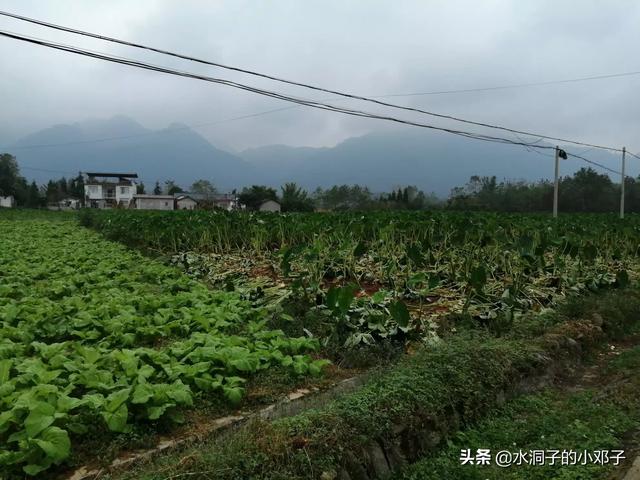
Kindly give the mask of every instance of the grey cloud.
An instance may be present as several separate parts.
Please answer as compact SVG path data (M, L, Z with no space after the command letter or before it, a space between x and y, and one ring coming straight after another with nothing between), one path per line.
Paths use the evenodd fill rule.
M123 38L328 87L370 95L489 86L638 70L637 47L640 43L640 5L629 1L458 1L345 1L302 2L294 0L197 2L193 1L22 1L0 0L0 9ZM54 124L119 114L128 115L150 128L161 128L173 122L195 125L287 106L277 101L215 85L149 73L0 39L0 143ZM640 149L637 137L640 76L585 83L468 94L398 98L394 102L555 135ZM240 149L268 144L329 146L351 136L391 128L379 122L299 108L206 127L198 130L215 144ZM179 68L227 78L311 98L327 98L322 95L218 69L62 34L0 17L1 28ZM371 105L345 102L362 109L380 111ZM421 116L421 120L444 125L450 124ZM406 112L394 112L404 118L419 118Z

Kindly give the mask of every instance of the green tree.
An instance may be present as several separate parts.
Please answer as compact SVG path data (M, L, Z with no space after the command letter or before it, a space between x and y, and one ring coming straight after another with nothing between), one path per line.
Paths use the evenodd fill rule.
M551 211L553 196L553 184L545 180L534 183L505 181L497 184L495 177L486 177L472 176L464 187L453 188L448 204L448 208L464 210L488 210L512 212L535 211ZM608 212L617 211L619 204L620 186L612 182L608 175L601 174L590 168L582 168L572 176L562 177L559 186L559 202L560 212ZM640 204L640 192L633 179L626 179L625 199L629 199L628 211L636 211Z
M264 186L254 185L250 188L244 188L238 198L240 203L246 206L250 210L258 210L261 204L268 200L278 201L276 190L270 187Z
M59 200L63 199L63 198L68 196L68 183L66 178L64 177L63 177L57 182L58 184Z
M168 196L169 195L173 195L176 193L180 193L185 191L180 187L172 180L168 180L166 181L165 182L165 190Z
M49 180L46 185L45 190L45 198L47 203L53 203L57 201L58 193L58 183L52 180Z
M26 200L24 205L29 208L36 208L44 206L44 200L40 193L40 191L35 181L31 181L33 182L28 187Z
M561 211L582 212L609 212L616 211L619 207L619 199L620 191L619 186L615 186L607 174L600 174L591 168L582 168L572 176L574 177L566 177L562 179L559 188L559 203Z
M153 192L154 195L161 195L162 193L162 189L161 189L159 181L156 181L155 186Z
M19 205L25 202L27 190L27 182L20 174L19 168L16 159L12 154L5 153L0 155L0 196L14 196Z
M136 194L140 194L141 195L146 193L145 188L145 186L143 182L140 182L142 183L136 185Z
M350 186L348 185L343 185L339 186L334 186L327 190L317 189L314 193L314 195L320 205L324 208L334 210L367 210L375 207L376 205L373 201L371 193L368 188L357 185Z
M282 211L287 212L292 212L296 211L303 212L310 212L314 210L314 201L309 197L307 192L292 182L288 183L281 187L282 194L281 197L281 203Z
M80 199L84 199L84 178L80 173L79 175L69 180L69 182L67 190L70 196L74 198Z
M207 199L213 197L217 192L215 187L209 180L203 179L199 179L194 182L191 186L190 191L193 193L203 195Z

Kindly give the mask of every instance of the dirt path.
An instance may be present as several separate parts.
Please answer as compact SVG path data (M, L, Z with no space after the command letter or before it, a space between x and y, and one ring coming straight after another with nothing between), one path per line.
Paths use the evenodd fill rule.
M640 480L640 376L640 335L633 335L622 340L609 342L596 349L583 363L564 370L555 377L553 384L541 390L536 389L514 398L479 421L450 438L447 446L441 450L429 453L416 462L400 470L393 478L397 480L421 480L434 478L480 478L488 480L570 478L612 480ZM487 464L460 463L460 451L477 452L480 447L494 453L499 450L528 452L535 451L591 452L582 458L597 458L596 453L609 460L598 464L596 460L572 463L516 463L498 465L495 455ZM618 450L624 450L622 461L616 466Z
M568 372L564 379L560 379L557 386L562 391L573 393L589 390L599 392L593 401L608 400L625 390L631 391L633 395L640 397L640 384L637 380L635 373L631 374L623 368L621 372L614 368L616 360L640 347L640 335L634 335L623 340L607 343L602 350L597 353L594 360L581 367L574 372ZM640 480L640 427L626 433L623 440L623 449L625 453L625 461L605 478L609 480Z
M281 400L260 408L254 408L247 411L238 411L233 414L209 420L199 426L197 431L192 430L182 434L169 437L160 437L155 447L146 450L124 451L106 468L83 466L61 477L70 480L98 480L103 474L126 468L136 462L145 461L174 449L203 440L210 436L255 418L259 418L271 420L295 415L306 409L319 407L340 396L354 391L364 383L368 377L365 372L356 376L347 378L330 385L325 385L321 388L315 387L311 389L301 388L289 393Z
M570 392L578 392L588 390L594 390L599 392L594 401L610 399L620 392L630 387L634 394L640 395L640 391L631 385L636 378L635 374L630 376L629 372L619 371L612 367L616 360L640 346L640 335L634 335L623 340L609 343L597 354L593 362L579 369L577 375L563 381L559 386ZM607 476L607 480L640 480L640 428L625 433L623 447L625 454L625 459L622 464Z

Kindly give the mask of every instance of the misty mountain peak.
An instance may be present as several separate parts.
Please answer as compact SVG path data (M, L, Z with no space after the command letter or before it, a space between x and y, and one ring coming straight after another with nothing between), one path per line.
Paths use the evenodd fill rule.
M276 187L292 181L309 190L343 184L361 184L377 192L388 191L395 186L412 185L440 196L447 196L453 187L465 184L472 175L495 176L499 179L520 179L535 181L553 176L553 158L533 154L520 147L470 141L461 137L408 128L373 133L347 139L334 147L313 148L272 145L249 149L235 155L211 145L200 133L181 123L175 122L163 129L154 131L145 128L131 118L121 115L106 119L92 119L70 125L57 125L25 137L15 146L36 144L55 145L47 148L16 149L14 153L19 163L32 168L69 172L92 170L121 170L137 172L146 183L172 179L185 188L197 179L208 179L221 190L239 189L252 184L262 184ZM589 155L595 160L610 165L620 160L606 152L594 152ZM583 165L576 160L561 164L561 175L571 174ZM52 174L25 169L24 174L39 181L47 181Z
M135 120L125 115L117 115L107 119L88 119L74 124L82 129L87 138L104 138L114 136L122 136L148 133L148 130Z
M171 122L173 123L169 124L166 130L191 130L191 127L183 123L179 122Z

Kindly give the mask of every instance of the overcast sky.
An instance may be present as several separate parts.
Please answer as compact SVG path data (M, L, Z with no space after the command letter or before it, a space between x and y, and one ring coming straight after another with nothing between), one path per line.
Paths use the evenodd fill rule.
M91 1L0 0L0 9L57 23L339 90L374 95L471 88L552 80L640 70L640 3L632 1L455 0L319 1L279 0L178 1L125 0ZM161 128L175 122L196 126L287 106L283 102L213 84L148 72L0 38L0 142L9 142L50 125L125 114L149 128ZM592 82L449 95L394 98L394 102L510 127L640 150L640 75ZM358 119L302 107L276 113L197 128L199 132L219 147L238 150L268 144L331 146L349 137L392 126L374 120ZM310 98L328 98L309 91L201 65L55 31L0 16L0 29L77 45L95 50L249 83ZM348 105L378 112L372 105L343 102ZM420 118L407 113L392 112L410 120ZM424 116L422 121L451 126Z

